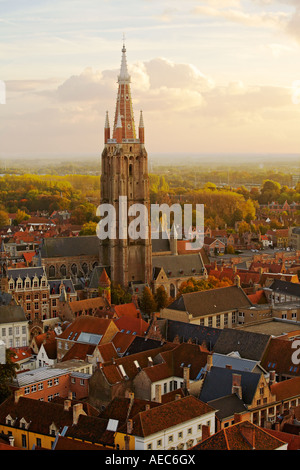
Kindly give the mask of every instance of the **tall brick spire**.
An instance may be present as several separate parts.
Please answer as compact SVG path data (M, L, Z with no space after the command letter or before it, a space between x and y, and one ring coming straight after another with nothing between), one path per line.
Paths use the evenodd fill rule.
M136 139L136 135L134 117L132 105L131 93L130 86L131 79L127 69L126 48L124 43L123 43L121 64L120 73L118 77L118 83L119 85L118 90L113 132L113 138L116 138L116 132L119 115L120 112L122 126L122 139Z

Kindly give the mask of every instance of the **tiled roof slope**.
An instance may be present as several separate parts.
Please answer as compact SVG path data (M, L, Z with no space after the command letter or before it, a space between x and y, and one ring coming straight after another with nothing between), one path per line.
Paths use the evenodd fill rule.
M300 297L300 284L296 283L292 283L287 281L284 281L277 279L273 281L273 282L269 287L269 289L273 290L275 292L281 293L287 295L293 296Z
M249 450L273 450L277 449L285 444L285 442L272 435L267 431L255 425L248 421L244 421L228 427L214 434L192 448L191 450Z
M270 335L235 329L225 328L227 329L222 329L214 347L214 352L222 354L228 354L234 351L238 352L242 358L249 359L257 361L261 361L264 353L271 337Z
M277 374L285 374L295 376L300 376L300 365L294 364L292 360L292 356L295 351L292 346L294 342L287 339L275 338L271 338L268 346L263 358L261 362L262 367L267 371L271 370L275 370Z
M139 413L133 418L133 424L132 435L146 437L163 430L180 424L203 415L214 411L214 409L193 396L188 396ZM123 432L127 432L124 428ZM120 432L123 431L121 427Z
M75 333L79 333L83 332L100 335L104 335L111 323L113 323L111 319L100 318L88 315L83 315L78 317L71 323L69 325L59 337L61 339L67 339L74 340ZM69 335L72 334L69 339Z
M248 405L251 404L260 379L260 374L218 367L213 366L206 376L203 385L199 398L205 402L207 402L221 398L231 394L232 392L232 375L237 374L241 375L242 399L244 403Z
M42 244L41 253L42 258L65 257L71 256L71 257L83 255L98 255L99 244L99 240L97 236L82 236L80 237L70 237L52 238L44 239Z
M300 395L300 377L296 377L276 383L275 383L270 387L271 391L271 393L275 395L277 401L281 400L285 400L285 399Z
M134 397L132 399L125 397L116 397L111 401L105 409L100 413L100 417L104 419L112 419L116 420L120 422L120 424L125 424L126 420L132 418L139 413L145 411L147 405L152 408L162 405L156 402L145 400L138 399Z
M73 420L72 411L65 411L63 405L50 402L48 402L22 397L21 396L16 404L13 397L10 397L0 405L0 423L5 424L8 415L17 420L15 425L19 427L20 419L24 418L28 424L30 422L29 429L30 431L42 434L49 435L49 427L54 422L57 428L61 431L65 425L72 425Z
M128 378L128 379L132 379L136 376L139 371L134 361L137 361L141 369L147 368L148 364L148 357L155 358L160 352L169 349L175 346L170 344L166 344L160 347L162 348L157 348L128 356L124 356L114 361L110 364L104 364L101 369L108 383L112 385L120 382L125 379L122 374L119 366L122 366Z
M75 450L82 451L92 451L109 450L108 448L102 445L79 441L75 439L62 436L58 436L55 446L52 450L67 451L71 451Z
M233 417L235 413L244 413L248 411L242 400L234 393L233 394L214 400L208 402L208 404L217 410L216 415L220 420L227 418Z
M239 309L240 308L251 307L252 303L244 292L243 289L237 286L229 286L220 288L183 294L181 296L168 306L168 309L182 311L186 311L194 317L205 316Z
M268 430L269 434L270 434L279 439L283 441L288 443L288 445L287 450L300 450L300 435L296 435L285 432L273 430Z

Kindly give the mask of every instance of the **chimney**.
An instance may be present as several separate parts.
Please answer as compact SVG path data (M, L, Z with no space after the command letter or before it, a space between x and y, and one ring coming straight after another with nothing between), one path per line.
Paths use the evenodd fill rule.
M190 371L189 367L185 367L184 366L183 371L184 386L188 391L190 387Z
M213 358L212 354L209 354L207 357L207 363L206 367L207 371L210 371L212 366L213 366Z
M241 287L240 278L239 274L238 276L237 274L234 279L235 284L237 287Z
M242 392L241 379L241 375L239 374L233 373L232 376L232 393L236 393L239 397L241 400L242 396Z
M239 413L234 413L234 424L241 422L242 422L242 415Z
M127 434L131 434L133 430L133 421L132 419L128 419L127 422Z
M161 386L160 384L156 384L155 387L155 397L154 401L158 403L161 403Z
M69 410L71 406L71 400L67 399L65 400L64 401L64 409L65 411L69 411Z
M83 405L82 403L78 403L73 406L73 425L77 425L79 418L80 415L86 415L86 414L83 410Z
M202 441L210 437L210 427L207 425L202 425Z
M271 386L275 383L276 379L275 376L276 372L273 370L271 371L269 371L269 386Z
M22 395L23 397L23 391L20 389L19 389L15 391L14 394L14 402L17 404L19 401L19 399Z
M151 356L148 356L148 367L152 367L153 365L153 360Z
M253 424L249 422L248 423L244 423L244 424L239 427L241 428L239 428L242 435L248 442L253 450L255 449L255 428Z

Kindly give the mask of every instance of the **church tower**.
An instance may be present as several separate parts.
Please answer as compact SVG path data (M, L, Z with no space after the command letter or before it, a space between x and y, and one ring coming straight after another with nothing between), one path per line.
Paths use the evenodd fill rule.
M100 264L107 267L112 282L127 287L132 283L150 283L152 275L152 257L150 215L150 206L148 164L148 158L144 143L144 125L142 112L141 111L137 136L136 133L130 86L131 81L127 66L126 51L125 44L123 44L121 66L118 78L118 89L112 133L110 127L108 112L106 114L104 133L104 148L102 153L101 172L101 204L110 204L114 206L116 217L116 239L110 239L100 240ZM134 204L141 204L146 207L149 215L146 222L148 230L147 237L131 239L128 233L128 227L131 221L139 215L128 217L128 209ZM127 227L120 238L120 210L123 215L126 210L126 223L121 225ZM127 206L121 208L120 197L127 202Z

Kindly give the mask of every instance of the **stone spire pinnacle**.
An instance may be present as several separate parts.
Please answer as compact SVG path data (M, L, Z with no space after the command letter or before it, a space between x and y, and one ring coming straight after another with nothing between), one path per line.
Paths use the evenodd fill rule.
M140 113L140 117L139 126L140 128L144 128L143 114L141 109Z
M111 128L110 127L108 113L108 111L106 111L105 127L107 129Z
M125 44L123 41L122 56L120 73L118 77L118 83L130 83L130 76L128 72L127 66L126 49Z
M134 116L132 106L131 94L130 85L130 76L127 69L126 50L125 44L123 42L122 55L121 66L120 73L118 77L118 85L119 83L118 91L115 115L114 124L113 134L113 138L117 138L116 134L118 129L122 126L122 139L136 139L135 125L134 120Z

